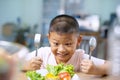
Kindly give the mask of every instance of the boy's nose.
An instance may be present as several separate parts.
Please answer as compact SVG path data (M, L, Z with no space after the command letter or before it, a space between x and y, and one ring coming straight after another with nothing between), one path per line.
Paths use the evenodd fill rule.
M58 52L65 52L65 47L63 45L59 45L58 50Z

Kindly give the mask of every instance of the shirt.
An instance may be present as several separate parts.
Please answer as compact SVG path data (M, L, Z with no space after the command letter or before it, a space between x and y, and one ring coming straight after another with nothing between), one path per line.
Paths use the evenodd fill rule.
M38 53L37 56L39 56L43 61L42 66L41 64L41 68L46 68L46 66L47 64L54 65L54 66L58 64L57 63L54 55L52 52L50 47L42 47L38 49ZM66 64L72 64L74 66L74 70L77 72L81 71L80 70L80 64L83 59L89 59L89 55L84 53L86 52L85 51L81 49L76 49L76 50L73 55L70 59ZM104 60L93 57L91 57L91 59L94 63L96 65L100 65L104 64L105 61ZM30 53L29 53L26 58L26 60L29 60L33 57L35 57L35 51L34 51Z

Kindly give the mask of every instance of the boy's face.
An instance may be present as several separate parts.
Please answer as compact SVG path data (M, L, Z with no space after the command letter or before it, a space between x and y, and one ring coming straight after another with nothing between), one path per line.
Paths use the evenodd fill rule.
M57 63L62 63L60 62L65 63L71 58L75 51L77 47L77 45L78 47L81 41L81 37L79 37L75 34L59 34L55 32L51 32L48 36L49 41L51 48L52 51L55 56Z

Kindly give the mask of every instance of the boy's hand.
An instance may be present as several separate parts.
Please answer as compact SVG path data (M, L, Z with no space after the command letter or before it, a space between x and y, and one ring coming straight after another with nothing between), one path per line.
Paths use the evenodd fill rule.
M96 72L94 72L96 68L96 67L93 62L94 61L84 59L83 61L82 59L81 66L81 71L88 74L92 74Z
M28 60L27 67L26 65L27 70L35 70L40 69L42 62L43 62L40 57L36 57L34 58L29 61Z

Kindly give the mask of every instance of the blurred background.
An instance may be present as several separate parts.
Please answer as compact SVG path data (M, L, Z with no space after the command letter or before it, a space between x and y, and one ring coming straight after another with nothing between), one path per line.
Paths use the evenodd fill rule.
M97 38L98 44L97 48L95 52L100 53L98 54L94 54L94 56L98 56L97 57L106 59L107 47L107 34L109 29L114 25L114 21L115 21L117 17L116 14L116 10L117 8L120 4L120 0L0 0L0 41L6 41L14 43L17 43L26 47L30 51L34 50L34 35L35 33L39 33L42 34L42 37L40 46L49 46L49 44L46 35L48 31L50 20L57 15L62 14L68 14L74 16L78 21L80 26L81 34L87 36L83 38L84 41L84 38L87 42L89 38L89 36L94 36ZM87 51L88 47L86 49L85 47L89 44L84 43L84 45L81 45L81 48L85 48ZM16 48L15 46L15 50L17 50Z

